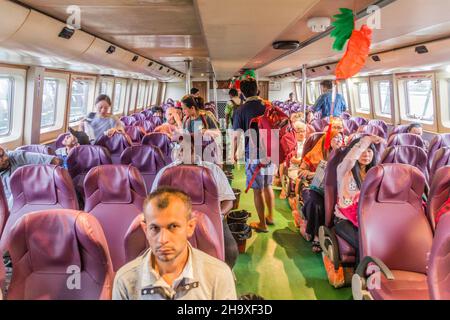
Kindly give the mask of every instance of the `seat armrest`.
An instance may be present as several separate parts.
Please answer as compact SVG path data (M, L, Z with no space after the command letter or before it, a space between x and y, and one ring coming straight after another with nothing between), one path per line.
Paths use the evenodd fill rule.
M395 280L394 276L388 267L379 259L375 257L367 256L360 262L355 272L358 275L362 278L366 278L366 272L367 268L370 263L374 263L386 277L389 280Z

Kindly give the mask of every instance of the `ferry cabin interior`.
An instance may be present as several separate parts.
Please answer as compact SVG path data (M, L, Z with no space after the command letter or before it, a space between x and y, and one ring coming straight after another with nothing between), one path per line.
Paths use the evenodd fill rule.
M6 151L27 145L47 145L54 148L56 140L71 128L78 129L82 119L95 110L95 98L100 94L106 94L112 98L112 113L120 118L141 113L153 106L164 106L169 99L179 101L193 87L198 88L202 97L216 106L216 115L223 123L230 82L247 70L255 70L261 97L270 101L284 103L292 92L299 106L313 106L322 93L320 83L324 80L334 80L337 66L345 51L334 51L330 23L341 8L349 8L356 14L355 30L368 23L374 31L368 59L360 72L348 79L338 81L334 89L344 97L350 117L384 121L387 126L386 140L394 129L413 123L420 123L424 130L423 139L430 142L450 132L450 2L446 0L163 0L156 1L117 0L0 0L0 144ZM267 299L349 299L366 296L368 291L351 288L348 278L343 288L336 289L331 284L323 256L312 252L310 244L301 236L288 200L279 200L279 191L275 189L275 224L267 234L254 232L233 268L238 295L253 293ZM440 283L449 298L449 224L444 221L438 236L446 239L446 280ZM241 192L239 209L252 213L251 220L257 219L252 193ZM232 187L243 191L246 187L245 168L241 165L235 165ZM434 190L432 185L440 183L448 196L450 172L442 171L442 175L426 183ZM286 40L299 42L291 49L275 49L272 43ZM433 226L430 242L437 238L438 233ZM390 187L404 188L393 179ZM414 233L411 237L420 238L424 235ZM41 181L32 181L38 189Z

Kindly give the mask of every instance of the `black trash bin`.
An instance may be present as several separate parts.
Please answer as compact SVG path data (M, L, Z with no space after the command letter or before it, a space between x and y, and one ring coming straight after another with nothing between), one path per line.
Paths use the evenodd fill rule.
M238 211L232 211L228 214L227 219L228 224L237 223L242 223L246 224L251 214L248 211L244 210L240 210Z
M230 223L229 226L231 232L238 245L239 253L245 253L246 247L246 240L252 237L252 230L249 225L248 225L244 223Z

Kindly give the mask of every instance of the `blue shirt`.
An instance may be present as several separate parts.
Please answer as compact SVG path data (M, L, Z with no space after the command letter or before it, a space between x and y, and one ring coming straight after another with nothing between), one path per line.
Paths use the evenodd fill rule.
M331 109L332 103L332 92L328 92L321 95L318 99L313 107L313 112L321 112L321 117L324 118L330 116ZM336 98L333 116L338 117L345 112L347 108L345 100L341 94L337 93Z
M233 130L238 130L240 129L244 131L244 134L250 128L250 124L251 120L264 114L266 109L266 108L262 102L263 101L255 98L256 97L252 97L248 99L247 98L247 102L239 107L234 111L233 120ZM250 140L248 134L245 138L245 159L248 160L249 158L249 146Z

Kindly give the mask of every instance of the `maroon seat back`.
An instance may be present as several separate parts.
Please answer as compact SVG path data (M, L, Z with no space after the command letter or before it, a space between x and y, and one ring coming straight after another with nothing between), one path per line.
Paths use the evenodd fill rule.
M142 139L145 134L144 129L143 131L142 127L136 126L126 126L125 129L126 134L129 136L133 144L140 144Z
M132 124L136 122L136 119L130 116L124 116L120 118L120 119L124 125L125 126L129 126L134 125Z
M302 158L306 156L314 147L318 142L325 134L324 132L319 132L317 133L311 134L305 142L303 149L302 156Z
M96 145L102 146L106 148L110 152L111 158L113 164L120 164L120 157L123 151L127 148L131 146L131 140L126 134L117 133L110 137L104 135L97 140Z
M11 177L10 182L11 193L13 198L13 205L10 211L10 215L4 228L1 243L1 248L6 248L9 244L9 232L17 220L24 215L34 211L53 209L71 209L78 210L78 203L73 183L71 178L67 171L60 167L53 165L29 165L18 168Z
M35 212L25 216L17 223L11 231L11 245L9 251L14 269L7 296L9 300L77 300L111 299L112 286L114 275L106 241L101 227L95 217L81 211L57 209Z
M445 166L446 166L450 165L450 148L441 148L435 153L433 161L431 166L430 173L430 181L431 183L436 172L436 171ZM430 154L428 154L428 157L430 157Z
M392 131L390 135L392 136L393 135L403 133L408 133L408 129L409 125L397 125L399 126L395 126Z
M104 165L92 169L86 176L84 184L85 192L85 211L90 213L97 218L105 233L113 264L114 271L117 271L125 262L125 254L123 246L123 241L125 234L135 217L141 213L143 209L143 202L147 194L146 190L145 183L137 168L132 166L120 165Z
M402 164L384 164L373 168L368 172L361 191L359 206L359 230L361 259L367 256L376 257L385 263L391 270L395 270L426 274L427 264L427 256L431 248L433 235L422 205L422 196L425 185L425 178L421 171L413 166Z
M140 113L136 113L131 116L137 121L142 121L146 120L146 118L144 114Z
M0 180L0 238L1 238L6 222L7 221L9 217L9 213L8 202L5 195L4 190L3 184Z
M385 121L381 120L373 119L368 122L368 125L377 126L382 128L385 133L389 132L388 131L388 127Z
M353 119L348 119L350 120L343 120L344 125L347 130L349 134L352 134L358 131L359 127L358 123Z
M69 154L67 159L68 169L69 173L72 178L77 192L82 196L84 195L84 179L89 170L97 166L108 164L111 164L112 162L109 151L105 148L100 146L86 145L82 145L71 150Z
M450 300L450 225L450 214L446 213L441 219L437 227L433 243L429 260L428 275L428 283L431 299L436 300Z
M428 165L431 170L432 163L435 155L439 149L446 147L450 147L450 134L439 134L441 135L436 135L431 141L428 150L429 158Z
M166 158L170 158L171 154L171 141L169 137L165 134L163 133L151 133L146 135L145 135L142 140L142 145L149 145L158 147Z
M317 132L323 132L323 130L325 127L324 123L322 119L315 119L317 120L313 120L310 124L315 130Z
M436 227L436 221L437 215L441 208L444 204L450 197L450 166L440 168L436 173L434 178L431 183L430 192L428 197L427 210L427 214L431 225L434 231Z
M149 133L153 132L156 127L157 127L155 123L153 121L147 120L143 120L145 121L138 121L133 124L134 126L138 126L142 128L142 129L145 133Z
M26 145L24 146L19 147L15 150L19 150L29 152L44 154L49 155L55 155L55 151L50 147L45 145Z
M207 215L199 211L195 211L191 214L197 219L196 227L193 235L189 240L192 246L216 258L221 259L221 246L219 241L220 237L216 232L216 229L213 223ZM143 215L139 215L133 222L128 230L124 239L124 244L127 262L132 261L144 252L148 247L148 242L146 238L145 233L142 227L143 220Z
M427 165L427 156L426 152L422 148L415 146L394 146L386 149L383 155L381 160L381 164L394 163L404 164L408 164L417 167L424 175L427 181L429 181L429 175Z
M224 245L222 221L217 186L209 169L203 167L192 165L182 165L166 169L158 182L158 186L170 186L185 191L191 198L193 209L207 214L213 225L219 238L220 250L220 259L224 261ZM195 185L195 189L191 187Z
M157 174L161 169L167 165L166 158L158 147L152 146L142 145L140 146L135 146L127 148L122 154L120 162L124 165L131 165L137 168L141 174L145 182L147 191L152 189L153 182Z
M363 126L368 124L368 120L364 118L360 117L352 117L354 118L350 118L355 121L356 121L356 122L359 126Z
M64 145L62 144L65 138L69 135L71 134L69 133L63 133L59 135L55 142L55 148L58 149L64 147Z
M399 133L401 134L397 134L391 135L388 141L388 147L395 146L416 146L426 150L425 143L421 137L415 134L405 133Z
M152 122L156 125L154 126L159 126L163 124L163 122L162 118L157 116L153 116Z
M386 139L387 136L386 133L381 127L373 125L363 125L365 126L360 126L359 130L358 128L358 133L369 134L378 136L384 139Z

